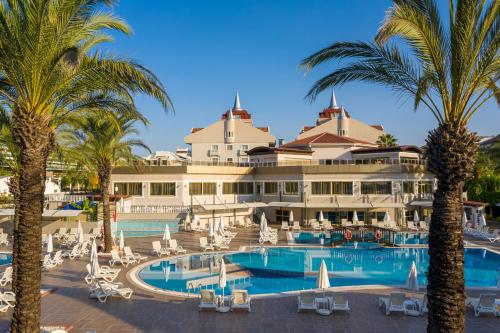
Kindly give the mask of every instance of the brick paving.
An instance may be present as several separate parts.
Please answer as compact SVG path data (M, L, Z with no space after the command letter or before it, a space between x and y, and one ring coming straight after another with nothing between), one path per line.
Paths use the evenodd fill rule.
M223 314L210 311L198 312L196 300L154 294L136 286L127 280L126 273L131 267L122 270L117 280L122 282L135 291L132 299L109 298L104 305L93 299L89 299L87 286L83 280L85 265L88 261L87 257L82 260L66 261L60 266L42 274L43 288L57 288L56 291L42 298L42 321L43 325L73 326L71 332L209 332L332 332L371 332L375 333L408 332L425 332L426 324L426 317L413 317L397 314L386 316L377 304L379 296L388 295L393 289L381 289L349 291L348 295L351 308L350 313L335 313L330 316L323 317L311 312L296 313L296 296L275 298L257 299L252 300L252 312L235 312ZM475 318L471 309L466 311L466 332L500 332L500 319L490 316ZM256 245L258 230L241 230L231 245L231 249L237 249L242 245ZM149 255L152 241L160 237L128 238L125 243L132 247L133 251ZM183 247L191 252L198 251L198 234L180 232L173 235ZM0 330L4 331L8 327L12 311L0 314ZM480 291L474 290L468 294L476 297ZM280 243L284 245L284 235L280 235ZM498 251L500 246L495 246Z

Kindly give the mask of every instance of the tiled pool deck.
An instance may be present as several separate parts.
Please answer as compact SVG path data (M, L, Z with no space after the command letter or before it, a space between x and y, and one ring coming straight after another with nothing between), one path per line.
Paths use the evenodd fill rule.
M388 295L393 289L381 289L349 291L348 295L351 309L350 314L336 313L330 316L323 317L311 312L296 313L296 297L287 297L252 300L252 312L234 312L223 314L208 311L198 312L196 299L184 299L154 294L137 287L127 280L126 274L133 266L123 269L117 281L121 281L135 291L131 300L114 298L103 304L93 299L89 299L87 286L83 280L87 257L82 260L66 261L60 266L42 274L43 288L58 288L54 292L42 298L42 324L53 326L73 326L71 332L197 332L377 332L385 333L395 332L426 332L426 317L413 317L397 314L386 316L377 304L379 296ZM466 332L500 332L500 319L492 316L475 317L470 308L466 312ZM237 249L242 245L255 245L258 235L258 230L238 229L238 235L231 244L231 249ZM198 251L198 234L181 232L173 235L183 247L191 252ZM125 241L134 251L150 255L151 242L160 238L130 238ZM4 331L8 328L12 311L0 314L0 331ZM475 297L481 291L473 290L468 294ZM489 246L488 242L473 241ZM284 241L280 239L280 245L287 245ZM495 250L500 250L500 246L494 246Z

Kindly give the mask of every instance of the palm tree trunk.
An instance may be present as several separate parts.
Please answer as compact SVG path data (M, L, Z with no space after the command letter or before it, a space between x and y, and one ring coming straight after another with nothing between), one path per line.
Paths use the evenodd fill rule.
M444 124L429 133L427 140L427 156L429 170L437 176L438 184L434 197L429 236L429 253L430 259L428 273L428 284L427 289L429 308L427 332L464 332L464 327L465 296L464 277L464 257L463 230L461 224L462 206L462 194L465 181L472 174L477 148L477 138L475 134L469 133L465 127L459 127L452 124Z
M14 199L14 209L13 232L13 247L12 254L13 252L12 263L13 270L12 281L12 290L15 294L16 290L17 270L17 228L19 221L19 175L15 172L10 178L8 186L9 190L12 195Z
M107 165L103 165L98 168L98 172L100 183L100 188L103 204L103 213L104 235L104 241L105 245L104 252L109 253L112 249L112 234L110 216L109 188L111 172L111 164Z

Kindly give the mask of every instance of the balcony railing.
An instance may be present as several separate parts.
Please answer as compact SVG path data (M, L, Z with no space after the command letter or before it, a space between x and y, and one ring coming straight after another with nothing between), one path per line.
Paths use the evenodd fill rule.
M46 194L45 197L45 201L50 202L74 202L83 201L89 196L87 195L78 195L63 193L57 193L55 194Z
M120 213L146 214L155 214L178 213L183 213L189 211L189 206L181 206L159 205L134 205L127 207L123 207L117 206L117 212Z
M217 150L209 150L208 153L209 156L219 156L219 151Z

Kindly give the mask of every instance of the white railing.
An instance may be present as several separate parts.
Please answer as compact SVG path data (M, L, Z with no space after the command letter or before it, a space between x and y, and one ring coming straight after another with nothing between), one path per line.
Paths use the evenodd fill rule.
M85 200L88 196L89 195L78 195L63 193L57 193L55 194L46 194L45 197L45 201L50 202L76 202Z
M117 206L117 213L124 213L145 214L154 214L177 213L183 213L189 211L189 206L179 206L157 205L134 205L127 207L123 207Z

